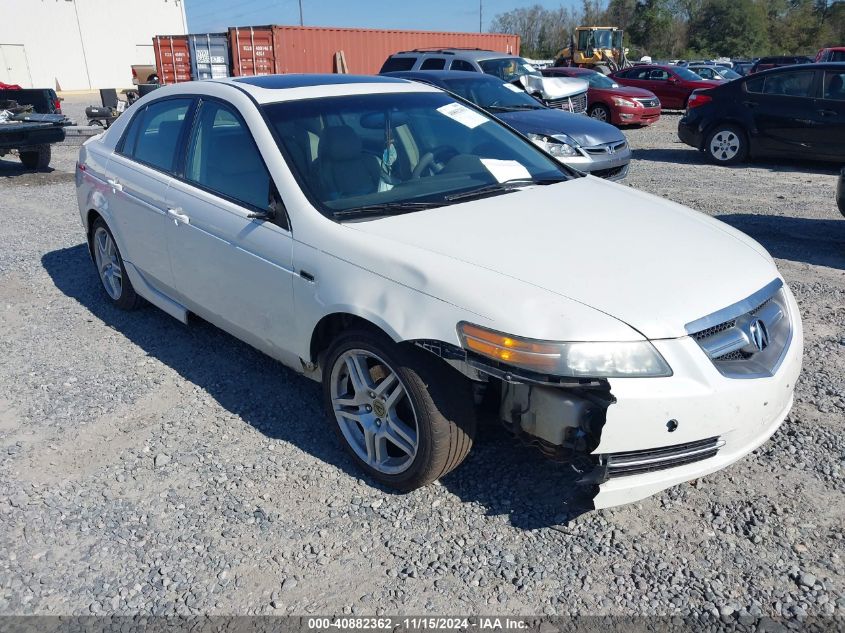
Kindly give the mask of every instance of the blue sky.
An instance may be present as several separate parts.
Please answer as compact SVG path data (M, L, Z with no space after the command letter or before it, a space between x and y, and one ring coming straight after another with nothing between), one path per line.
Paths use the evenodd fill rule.
M478 31L479 13L479 0L302 0L304 23L311 26L324 26L463 31ZM221 32L230 26L274 24L294 25L299 23L299 0L185 0L189 32ZM579 5L581 0L482 0L484 30L494 16L519 6L529 6L538 3L550 8Z

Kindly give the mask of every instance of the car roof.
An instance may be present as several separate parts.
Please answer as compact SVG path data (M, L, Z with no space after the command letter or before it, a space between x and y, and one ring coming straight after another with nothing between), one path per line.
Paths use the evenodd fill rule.
M403 92L417 92L435 90L422 84L395 77L373 75L322 74L284 74L241 77L179 83L172 86L176 90L179 86L189 90L189 86L210 82L229 85L249 94L253 99L260 103L265 103L323 97L378 93Z
M554 66L542 69L543 70L558 72L570 72L574 74L585 75L598 72L592 69L570 66Z
M512 58L519 58L518 55L489 50L481 49L444 48L440 49L417 49L398 52L389 57L430 55L446 55L459 56L462 58L477 61L483 61L489 59Z
M817 63L808 63L792 64L768 69L748 76L752 78L757 76L761 76L767 74L772 74L797 70L805 71L819 69L826 69L837 70L841 72L845 72L845 62L821 62Z
M472 71L442 70L435 70L429 71L422 70L418 71L395 71L381 74L380 76L400 78L414 78L427 79L427 78L444 80L453 79L473 79L482 82L486 82L505 83L499 78L489 74Z

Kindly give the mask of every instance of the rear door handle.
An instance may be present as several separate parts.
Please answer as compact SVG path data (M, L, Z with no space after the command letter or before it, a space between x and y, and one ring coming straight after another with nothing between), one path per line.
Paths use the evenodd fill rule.
M182 208L167 208L167 215L173 219L175 224L181 223L186 224L190 224L190 218L188 215L181 213Z
M751 108L753 108L757 107L758 103L757 102L749 101L745 100L747 101L743 101L743 104L748 107Z
M821 116L835 116L839 113L838 112L833 110L827 109L821 109L818 111Z
M107 184L111 187L116 191L123 191L123 185L116 179L107 179Z

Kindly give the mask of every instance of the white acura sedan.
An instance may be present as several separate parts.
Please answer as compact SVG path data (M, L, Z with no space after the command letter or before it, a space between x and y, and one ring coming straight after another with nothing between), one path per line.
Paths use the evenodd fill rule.
M768 253L750 238L711 218L656 197L570 170L496 119L438 89L402 79L335 75L283 75L207 81L164 87L139 100L103 134L88 141L80 152L76 183L82 223L108 301L129 310L144 299L185 323L194 313L310 378L321 381L331 425L358 465L373 478L404 491L425 485L457 467L471 449L478 411L494 411L513 433L582 473L577 488L594 508L626 503L725 467L761 445L774 433L790 409L802 358L802 327L796 303Z

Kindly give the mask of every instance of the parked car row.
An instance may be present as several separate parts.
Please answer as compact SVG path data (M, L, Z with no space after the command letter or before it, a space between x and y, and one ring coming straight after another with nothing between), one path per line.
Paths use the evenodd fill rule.
M797 304L770 256L759 244L719 221L649 194L581 174L503 121L510 112L547 119L568 115L536 104L516 87L481 73L440 72L409 80L392 76L280 75L194 82L162 87L135 102L112 126L80 148L76 182L80 217L106 302L130 310L144 299L185 323L194 313L321 384L329 426L363 472L372 479L407 492L457 469L471 449L479 411L494 412L512 433L557 461L572 463L582 475L572 494L584 508L601 508L641 499L669 486L717 471L759 447L776 431L791 408L802 357L802 326ZM569 113L585 124L607 125ZM454 95L458 90L487 109ZM454 93L427 85L440 81Z

